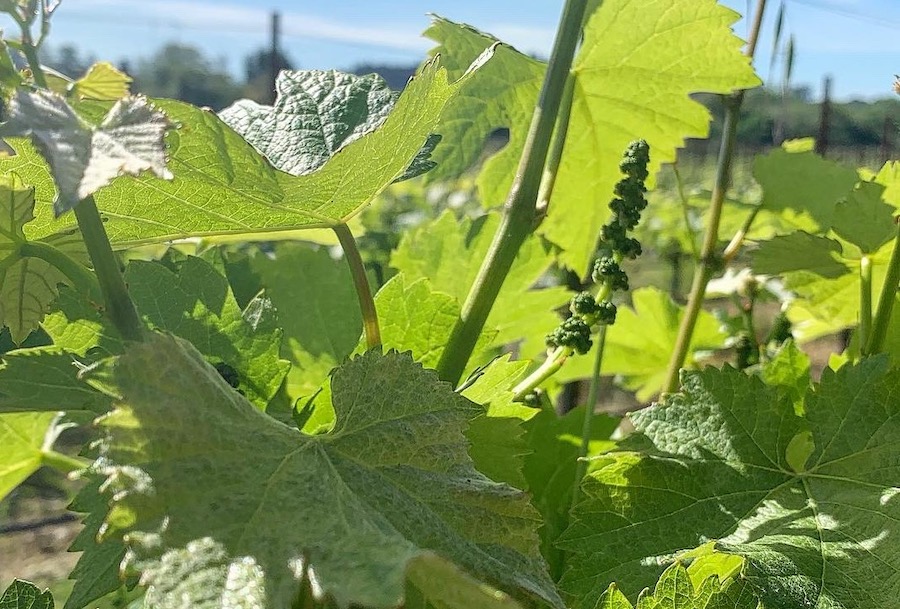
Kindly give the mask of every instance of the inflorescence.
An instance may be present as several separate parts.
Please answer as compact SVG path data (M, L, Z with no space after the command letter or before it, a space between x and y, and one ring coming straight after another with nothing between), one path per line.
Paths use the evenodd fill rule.
M581 354L587 353L592 345L592 328L595 324L611 325L615 322L617 310L610 298L614 291L627 291L629 287L628 276L619 264L622 259L634 259L641 254L641 244L627 234L636 227L647 204L645 182L649 174L649 146L645 140L637 140L628 145L619 167L624 176L615 186L615 198L608 204L614 216L602 229L601 253L595 261L591 278L600 286L599 297L587 291L574 295L570 303L571 316L562 322L545 340L550 348L567 347Z

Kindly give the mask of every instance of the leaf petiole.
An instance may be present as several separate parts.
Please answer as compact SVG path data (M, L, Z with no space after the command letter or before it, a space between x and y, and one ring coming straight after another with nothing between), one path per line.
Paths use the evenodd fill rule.
M898 226L893 250L875 314L869 339L862 347L862 355L873 355L881 352L886 338L900 283L900 221L894 219Z
M360 253L355 240L347 224L340 224L333 227L333 230L337 236L345 255L357 294L364 325L364 330L368 349L372 349L381 346L381 336L377 313L368 279Z
M144 337L144 327L126 287L122 273L104 228L102 220L93 198L89 196L74 207L74 212L99 283L106 307L106 312L122 337L130 341L141 341Z

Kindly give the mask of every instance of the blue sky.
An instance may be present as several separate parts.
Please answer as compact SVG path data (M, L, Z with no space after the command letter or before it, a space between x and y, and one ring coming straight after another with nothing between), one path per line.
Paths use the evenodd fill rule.
M360 63L410 64L422 59L430 43L418 35L428 24L427 11L477 26L526 51L547 55L563 0L338 0L311 2L280 0L64 0L54 17L53 44L73 43L97 57L114 61L149 55L164 42L175 41L195 45L212 57L221 58L232 72L240 75L243 56L267 43L270 11L278 9L282 13L283 48L301 68L349 68ZM900 72L900 0L787 0L786 32L793 33L797 42L793 83L813 85L817 95L824 74L832 74L837 99L887 97L894 74ZM767 79L774 18L780 1L769 0L767 23L760 43L757 66L762 78ZM725 4L742 13L747 11L748 0L723 0ZM747 24L742 20L735 25L736 33L746 38ZM778 68L772 79L780 78Z

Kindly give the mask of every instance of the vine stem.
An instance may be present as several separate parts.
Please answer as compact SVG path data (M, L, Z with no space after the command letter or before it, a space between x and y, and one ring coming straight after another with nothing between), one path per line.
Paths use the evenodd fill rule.
M41 464L50 467L67 474L73 472L82 470L89 466L91 462L63 454L53 450L49 450L41 453Z
M549 353L543 363L513 388L513 401L522 401L526 395L532 391L562 368L568 358L573 355L574 351L570 346L559 346ZM599 286L594 300L601 301L608 300L613 292L611 284L607 281L602 281ZM621 262L621 256L616 253L615 258L617 264ZM600 330L605 337L605 323Z
M533 230L538 196L543 174L567 79L570 72L588 0L566 0L539 100L534 112L522 155L504 210L503 216L485 259L471 288L437 367L438 375L444 380L456 384L460 379L498 294L521 246Z
M552 194L554 189L566 142L574 98L574 92L576 76L571 70L566 79L557 118L557 122L538 193L536 209L537 222L546 216Z
M73 209L92 263L104 300L107 314L122 337L130 341L141 341L144 337L144 327L138 315L137 310L130 296L117 260L111 246L93 197L89 196L78 203Z
M695 259L699 259L700 255L698 250L694 233L691 227L690 209L688 200L685 194L684 185L677 163L672 163L672 168L676 183L677 191L681 205L681 209L685 226L685 236L687 237L691 250L691 252Z
M97 278L96 282L105 304L106 312L124 340L139 341L144 338L144 329L134 304L129 294L116 258L111 246L93 197L89 195L74 207L75 216ZM37 55L37 46L32 41L30 24L13 12L12 16L22 31L22 50L30 67L35 84L40 87L47 88L47 80ZM72 263L71 259L59 252L59 257L49 249L30 242L24 246L48 261L74 281L83 277L72 278L82 274ZM87 287L96 295L95 283L88 280Z
M362 314L367 345L369 349L381 346L381 334L375 305L365 268L356 242L347 224L340 224L333 227L345 255L357 294L360 308Z
M587 461L584 459L588 456L594 412L599 395L602 362L605 348L607 326L603 325L600 329L598 337L598 347L596 352L582 426L581 441L576 468L575 484L573 486L571 508L576 506L580 498L581 482L587 472Z
M864 255L860 260L859 265L860 289L860 306L859 337L860 345L867 345L871 331L871 327L873 319L872 312L872 263L869 257Z
M868 342L863 344L861 351L863 355L873 355L881 352L888 330L900 282L900 217L894 220L898 226L898 230L884 283L882 287Z
M700 254L699 264L695 270L690 293L684 315L681 320L675 346L667 368L666 377L663 392L670 393L676 391L679 383L679 373L688 355L690 344L699 314L703 304L708 283L721 264L721 258L717 253L717 248L722 211L730 177L738 123L744 92L740 91L725 98L726 111L713 191L711 198L709 218ZM757 0L756 10L745 54L752 59L754 55L762 23L766 0Z

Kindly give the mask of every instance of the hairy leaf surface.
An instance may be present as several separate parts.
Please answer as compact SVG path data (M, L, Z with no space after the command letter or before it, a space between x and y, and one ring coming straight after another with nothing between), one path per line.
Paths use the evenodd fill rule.
M436 553L511 593L539 598L561 607L537 550L536 515L523 494L479 475L466 453L465 422L479 409L403 354L368 352L335 370L331 384L336 423L330 433L308 437L262 414L226 385L192 346L174 337L156 336L144 344L132 347L117 363L113 372L123 398L115 411L99 423L106 434L101 453L115 493L109 526L132 531L134 558L151 587L147 602L162 607L175 606L177 598L201 608L222 603L288 605L297 589L297 577L306 572L341 605L355 603L377 607L395 606L402 600L406 570L422 555Z
M759 379L730 368L687 374L682 392L667 397L661 404L632 415L638 434L624 447L632 450L604 455L583 485L585 500L576 508L575 519L561 546L575 555L562 586L589 607L609 581L615 581L630 596L651 583L672 555L716 539L720 550L746 558L741 577L750 583L767 608L859 609L890 605L898 593L900 570L897 523L900 516L897 445L900 440L900 373L889 369L887 357L879 357L824 373L820 384L806 393L802 416L796 413L790 391L766 387ZM798 437L812 450L798 451Z
M3 128L4 136L29 136L48 163L58 191L53 210L57 216L73 208L79 201L93 194L121 174L136 175L149 170L161 179L169 179L173 176L166 166L166 154L163 138L170 124L166 117L143 97L129 97L116 102L98 125L90 125L58 94L43 90L32 92L18 90L10 100L9 117Z
M360 76L329 70L310 70L306 71L282 71L275 82L276 98L274 106L264 106L250 100L240 100L219 113L219 117L251 144L277 168L294 176L308 174L320 168L342 147L375 130L386 118L393 107L394 95L382 78L375 74Z

